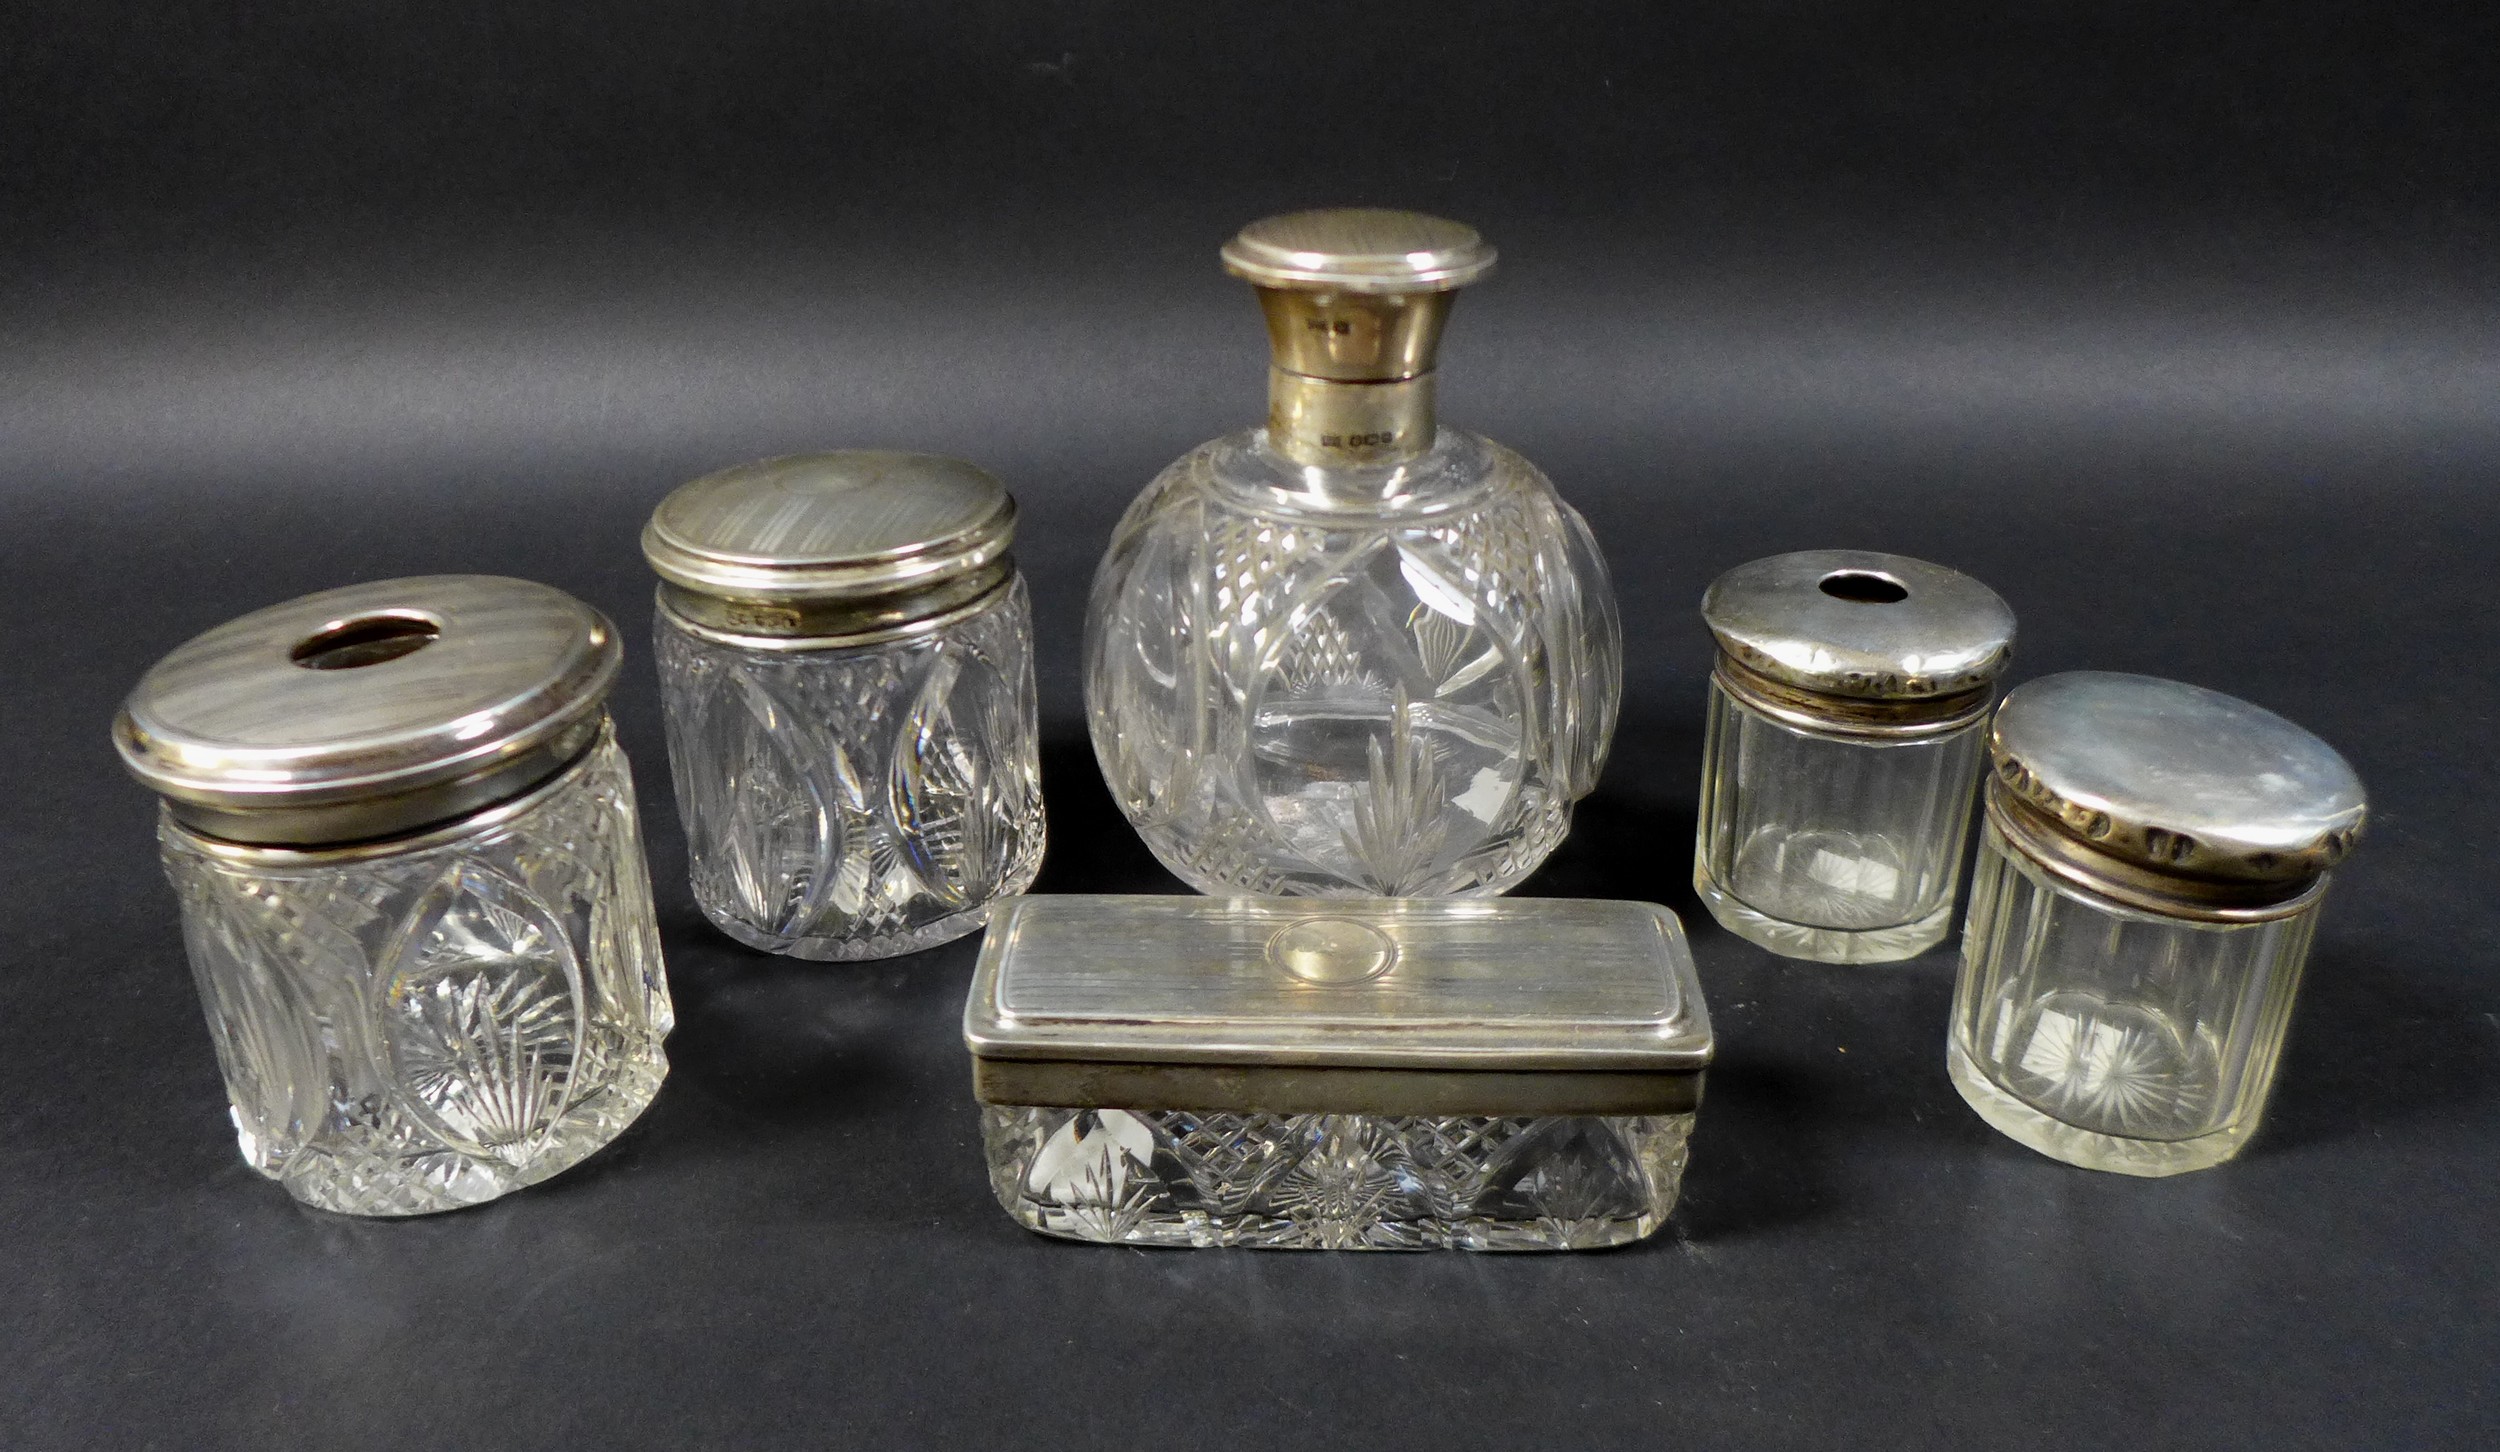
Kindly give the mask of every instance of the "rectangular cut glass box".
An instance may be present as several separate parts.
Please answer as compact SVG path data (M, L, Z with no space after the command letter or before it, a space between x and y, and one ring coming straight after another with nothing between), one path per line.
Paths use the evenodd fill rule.
M1654 1233L1674 1208L1713 1037L1680 923L1657 905L1608 901L1370 899L1316 903L1267 898L1056 896L1019 898L993 922L976 970L964 1020L994 1191L1017 1223L1046 1234L1109 1244L1260 1248L1556 1250L1618 1246Z

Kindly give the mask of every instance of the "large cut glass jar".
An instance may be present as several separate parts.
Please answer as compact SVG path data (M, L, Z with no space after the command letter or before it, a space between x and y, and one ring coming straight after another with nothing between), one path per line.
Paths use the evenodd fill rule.
M824 961L886 958L943 943L982 926L995 900L1024 891L1037 875L1044 844L1029 596L1010 554L1016 506L996 479L967 463L912 453L853 451L768 460L719 472L678 488L655 510L642 542L660 583L654 629L672 773L690 852L693 894L706 915L730 937L764 950Z
M1693 877L1695 889L1718 922L1741 937L1789 957L1840 963L1886 962L1915 956L1946 936L1960 877L1994 683L2009 660L2016 622L2005 602L1983 584L1950 569L1901 556L1857 551L1809 551L1755 561L1722 575L1705 594L1701 611L1720 648L1711 679Z
M964 1017L993 1191L1016 1222L1049 1235L1110 1244L1253 1248L1571 1250L1626 1244L1657 1231L1675 1206L1714 1037L1678 920L1649 903L1552 899L1499 901L1042 896L1020 899L989 930Z
M1182 879L1207 893L1444 895L1501 893L1528 875L1566 835L1573 805L1594 786L1612 733L1620 689L1620 633L1608 578L1587 526L1528 461L1483 437L1435 424L1433 354L1453 290L1487 273L1495 255L1468 227L1404 212L1327 211L1272 218L1249 227L1224 249L1225 265L1258 286L1273 349L1268 425L1212 441L1170 465L1127 510L1096 576L1087 629L1087 693L1094 745L1115 798L1157 856Z
M1968 1103L1993 1126L2036 1151L2085 1167L2153 1177L2208 1167L2236 1156L2259 1125L2331 872L2355 843L2367 811L2363 788L2348 762L2315 736L2263 708L2199 687L2135 675L2077 671L2030 682L2009 694L1991 732L1986 818L1966 923L1948 1050L1950 1076Z
M311 595L233 620L175 649L141 679L114 727L129 769L163 797L159 840L245 1160L308 1205L362 1215L413 1215L483 1202L563 1171L613 1139L649 1104L667 1069L661 1042L672 1023L631 781L604 707L621 655L613 627L599 612L548 586L499 577L443 576L376 582Z

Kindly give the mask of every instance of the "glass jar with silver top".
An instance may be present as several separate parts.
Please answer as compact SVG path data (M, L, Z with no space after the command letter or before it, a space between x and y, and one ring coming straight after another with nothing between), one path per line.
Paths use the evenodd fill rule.
M1908 959L1939 942L1949 930L1995 681L2009 661L2016 621L2004 601L1982 583L1950 569L1897 555L1837 550L1793 553L1752 562L1723 574L1706 592L1701 611L1720 649L1711 680L1694 870L1695 888L1718 921L1737 935L1789 957L1845 964Z
M2351 765L2311 733L2258 706L2192 685L2136 675L2079 671L2031 681L2008 695L1991 731L1986 817L1966 925L1948 1055L1953 1082L1988 1123L2045 1155L2093 1168L2154 1177L2207 1167L2237 1155L2260 1121L2332 868L2348 854L2363 826L2367 800Z
M1714 1037L1680 923L1662 907L1618 901L1040 895L1019 899L989 930L964 1015L993 1191L1016 1222L1045 1234L1099 1243L1244 1248L1572 1250L1621 1245L1655 1233L1675 1207Z
M1038 872L1044 842L1029 596L1010 554L1016 506L1000 482L968 463L906 452L852 451L767 460L719 472L681 487L658 506L643 535L644 552L660 579L655 634L672 770L699 906L728 935L757 948L821 961L883 958L939 944L981 927L996 899L1024 891Z
M404 1215L472 1205L561 1172L611 1140L643 1111L667 1071L661 1043L672 1023L630 775L604 709L621 657L613 626L598 612L552 587L499 577L441 576L370 583L316 594L241 617L176 648L141 679L114 727L126 766L164 799L159 837L245 1160L309 1205L363 1215Z

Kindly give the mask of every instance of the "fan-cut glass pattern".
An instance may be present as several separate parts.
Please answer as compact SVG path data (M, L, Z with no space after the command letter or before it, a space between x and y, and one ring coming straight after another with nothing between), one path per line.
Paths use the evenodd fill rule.
M2259 1124L2280 1056L2317 912L2315 903L2290 916L2242 924L2180 920L2137 911L2057 881L2021 857L1992 820L1983 829L1963 941L1947 1067L1968 1103L1999 1130L2053 1157L2096 1168L2154 1177L2210 1166L2236 1155Z
M1189 884L1209 893L1419 895L1502 893L1531 873L1567 833L1572 805L1594 785L1613 727L1620 687L1620 631L1607 578L1586 526L1524 458L1476 436L1444 428L1431 452L1402 472L1375 471L1386 496L1357 503L1300 492L1255 432L1212 443L1175 462L1129 510L1096 577L1089 625L1087 690L1095 748L1116 799L1158 857Z
M1625 1244L1655 1232L1674 1208L1687 1155L1693 1115L1516 1118L1204 1113L1179 1110L1087 1110L984 1105L984 1129L994 1190L1010 1215L1029 1229L1074 1239L1141 1245L1315 1249L1577 1250Z
M478 830L429 832L404 852L285 853L215 849L167 820L160 833L166 869L183 905L187 941L246 1160L309 1205L356 1214L411 1215L477 1203L557 1174L612 1140L646 1107L667 1070L661 1042L672 1022L628 767L610 732L581 761Z
M1039 870L1044 837L1028 595L1018 576L985 607L933 630L878 644L818 649L759 650L696 634L661 610L654 625L673 779L688 836L694 897L717 927L750 946L810 959L845 960L890 957L947 941L982 927L993 901L1027 889Z

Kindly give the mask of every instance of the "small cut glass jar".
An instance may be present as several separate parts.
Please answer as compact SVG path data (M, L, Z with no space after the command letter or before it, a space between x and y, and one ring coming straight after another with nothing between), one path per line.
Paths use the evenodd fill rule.
M1694 888L1718 922L1739 936L1788 957L1835 963L1889 962L1919 955L1949 932L1995 681L2009 662L2016 622L2005 602L1983 584L1956 571L1902 556L1858 551L1809 551L1755 561L1723 574L1706 592L1701 611L1720 648L1711 680L1694 868Z
M548 586L499 577L441 576L368 583L308 596L239 618L176 648L141 679L114 728L127 767L163 798L159 837L245 1160L308 1205L360 1215L408 1215L473 1205L557 1174L611 1141L646 1108L668 1069L661 1042L672 1021L630 776L604 708L621 656L613 626L596 610Z
M1024 892L1038 873L1044 842L1029 594L1010 553L1016 506L999 481L967 463L911 453L854 451L768 460L719 472L681 487L658 506L642 538L646 557L661 578L654 629L672 770L698 905L720 930L754 948L816 960L880 959L934 946L980 928L997 899Z
M994 1193L1017 1223L1051 1236L1113 1244L1251 1248L1569 1250L1625 1244L1655 1232L1673 1209L1714 1038L1679 922L1664 908L1632 902L1563 900L1331 899L1039 896L1017 900L991 928L976 969L964 1019Z
M2008 695L1991 733L1986 817L1966 925L1948 1051L1951 1079L1982 1119L2023 1144L2072 1165L2156 1177L2208 1167L2235 1156L2260 1123L2331 870L2352 848L2366 817L2364 789L2348 762L2315 736L2263 708L2200 687L2124 673L2076 672L2033 680Z

